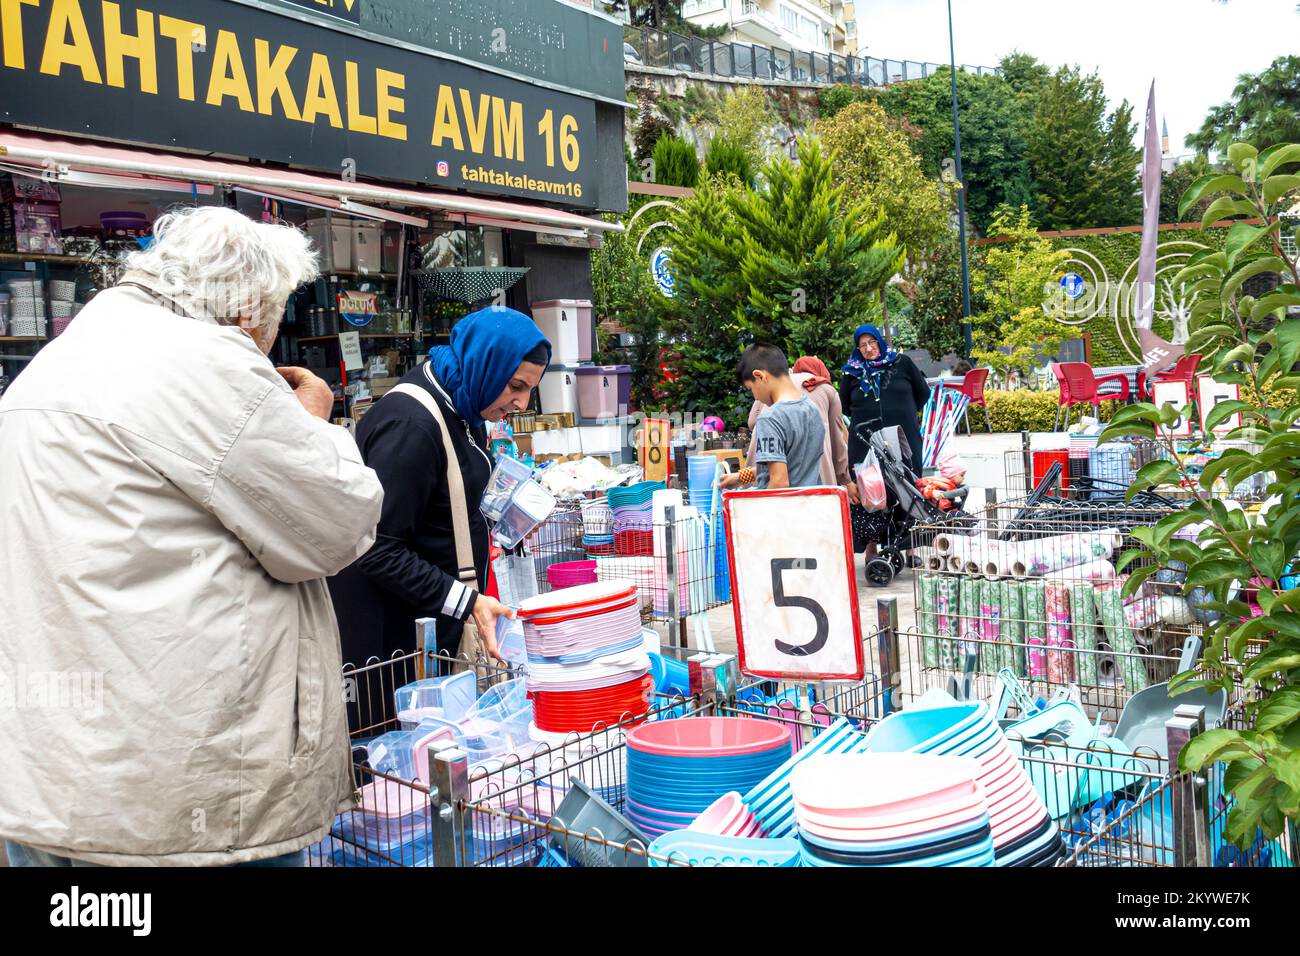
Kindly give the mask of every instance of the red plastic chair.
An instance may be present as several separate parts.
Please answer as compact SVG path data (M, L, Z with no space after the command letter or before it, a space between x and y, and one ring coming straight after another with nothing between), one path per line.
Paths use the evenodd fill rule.
M1190 399L1195 400L1194 384L1196 374L1201 358L1200 354L1185 355L1172 367L1151 377L1145 382L1144 395L1147 399L1154 399L1154 387L1156 383L1183 382L1187 384Z
M991 422L985 397L985 385L990 373L989 368L978 368L972 370L965 375L960 383L948 382L943 382L943 387L952 389L965 395L969 400L969 404L965 414L966 425L968 434L970 433L969 416L969 407L978 406L984 408L987 429L991 434Z
M1096 378L1090 365L1082 362L1051 363L1051 369L1058 382L1059 388L1058 410L1053 430L1057 430L1064 409L1064 421L1068 425L1070 408L1076 403L1088 403L1093 405L1095 415L1100 416L1099 403L1102 399L1117 399L1128 401L1130 389L1128 375L1121 373ZM1103 394L1100 387L1107 384L1118 384L1118 391Z

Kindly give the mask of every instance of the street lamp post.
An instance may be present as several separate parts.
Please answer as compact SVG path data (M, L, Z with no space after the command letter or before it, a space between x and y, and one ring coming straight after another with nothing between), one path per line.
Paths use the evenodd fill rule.
M973 342L971 325L970 282L969 277L965 209L965 183L962 169L955 58L955 47L953 35L952 0L947 0L948 20L949 25L952 102L955 154L955 171L958 187L958 206L960 253L962 282L963 318L963 333L966 356L969 357L973 349Z

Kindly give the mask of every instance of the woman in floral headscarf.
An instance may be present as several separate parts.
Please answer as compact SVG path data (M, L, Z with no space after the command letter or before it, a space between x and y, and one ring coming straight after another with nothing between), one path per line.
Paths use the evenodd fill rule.
M910 467L919 474L922 449L918 415L930 397L930 389L923 374L910 358L890 346L876 326L866 323L858 327L854 335L855 349L844 366L840 387L841 404L851 418L849 456L850 466L860 465L867 452L866 435L881 428L898 426L906 437L911 453Z

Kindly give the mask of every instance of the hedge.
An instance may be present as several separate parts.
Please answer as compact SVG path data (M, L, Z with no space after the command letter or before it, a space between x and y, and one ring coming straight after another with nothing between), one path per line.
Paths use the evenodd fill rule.
M993 432L1046 432L1052 430L1058 407L1058 392L1054 390L987 390L985 396ZM1101 419L1108 422L1120 403L1114 399L1101 402ZM1084 415L1092 415L1091 405L1078 404L1073 407L1070 421L1077 421ZM978 431L983 423L983 413L978 409L972 409L970 415L972 431Z

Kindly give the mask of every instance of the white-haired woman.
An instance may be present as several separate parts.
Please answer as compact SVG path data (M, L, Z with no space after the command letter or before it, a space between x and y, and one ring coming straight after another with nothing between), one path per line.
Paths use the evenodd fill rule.
M0 671L20 705L0 707L0 830L14 865L157 864L292 864L318 839L353 792L342 697L337 629L323 578L346 566L372 545L383 490L345 430L329 423L329 387L303 369L275 369L266 358L288 295L318 272L308 239L290 227L256 223L230 209L202 207L161 217L150 249L131 255L123 282L98 294L61 336L40 352L0 400L0 591Z

